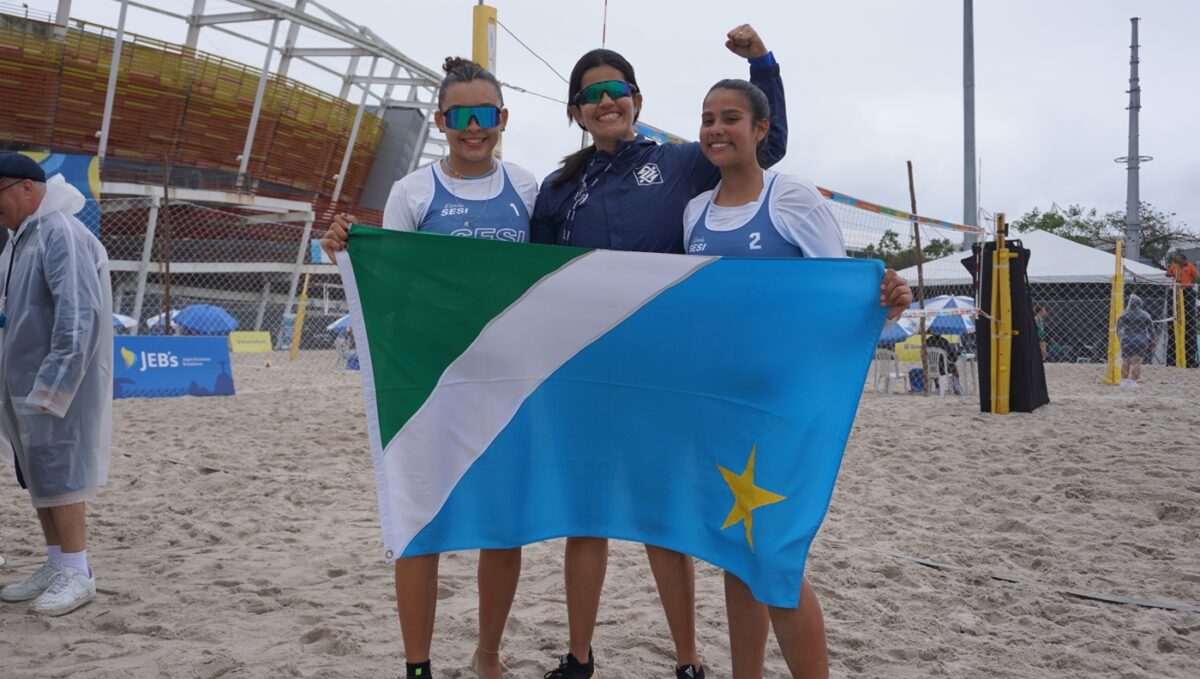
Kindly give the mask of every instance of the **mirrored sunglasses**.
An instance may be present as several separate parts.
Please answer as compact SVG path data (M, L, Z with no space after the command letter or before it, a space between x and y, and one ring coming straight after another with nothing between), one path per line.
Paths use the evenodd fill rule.
M442 112L445 124L448 128L456 130L464 130L468 128L471 118L475 119L481 129L490 129L496 127L500 124L500 117L501 109L495 106L454 107Z
M638 92L637 85L619 80L610 80L594 83L580 90L575 96L576 105L591 104L598 104L605 93L614 101L624 97L631 96Z

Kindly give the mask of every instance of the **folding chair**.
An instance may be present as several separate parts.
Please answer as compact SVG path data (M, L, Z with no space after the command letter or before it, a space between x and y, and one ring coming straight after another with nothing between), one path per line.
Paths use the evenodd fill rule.
M874 392L879 393L880 382L884 382L885 393L892 394L896 382L900 381L906 391L908 387L907 376L901 372L897 355L893 350L877 348L874 355L875 369Z
M950 363L948 355L944 350L931 347L926 348L928 361L929 377L933 379L931 383L931 390L935 384L939 395L944 396L946 392L946 385L951 381L952 376L949 370Z

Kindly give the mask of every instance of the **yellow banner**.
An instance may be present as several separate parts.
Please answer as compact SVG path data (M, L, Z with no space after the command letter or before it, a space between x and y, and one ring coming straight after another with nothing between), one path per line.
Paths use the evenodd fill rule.
M922 342L919 334L915 333L907 338L904 342L896 344L894 349L899 360L903 362L910 362L920 364L921 360L920 350ZM959 343L959 335L941 335L954 345Z
M272 351L271 333L264 331L236 331L229 334L229 342L231 351L235 353L268 353Z

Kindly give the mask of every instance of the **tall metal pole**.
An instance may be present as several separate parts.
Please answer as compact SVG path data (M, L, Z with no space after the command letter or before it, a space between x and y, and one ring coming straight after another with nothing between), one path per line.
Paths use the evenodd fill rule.
M1114 160L1126 164L1127 176L1127 192L1125 226L1126 256L1135 261L1140 261L1140 240L1142 221L1140 214L1140 197L1139 174L1140 163L1152 161L1152 156L1139 156L1139 131L1140 89L1138 70L1138 26L1139 18L1133 16L1131 20L1131 45L1129 107L1128 155Z
M974 55L973 32L973 0L963 0L963 95L964 117L964 202L963 225L978 226L978 205L976 163ZM964 246L968 248L979 239L976 233L968 233L964 239Z
M348 168L357 138L370 91L371 84L363 84L363 91L355 117L337 178L334 190L330 201L335 203L339 201ZM370 70L370 76L373 77L378 63L378 57L373 57Z
M277 70L278 76L287 76L290 66L292 58L291 52L295 47L300 29L300 25L294 22L291 22L288 29L281 55L281 60ZM295 0L294 10L298 13L303 13L306 8L307 0Z
M185 46L193 51L197 48L200 31L202 27L199 21L205 12L206 0L193 0L193 7L192 12L188 18L188 30L185 42Z
M913 174L912 161L908 160L907 165L908 180L911 202L914 246L916 255L916 262L918 279L917 296L920 310L925 311L925 294L923 272L923 253L920 236L920 232ZM930 385L929 362L926 341L928 337L926 330L926 319L923 313L919 319L919 333L921 340L921 346L920 353L921 357L924 393L927 397L930 393Z
M117 80L119 69L128 4L128 0L122 0L119 16L117 32L114 45L103 113L97 153L102 169L105 156L111 122Z
M69 23L72 0L58 0L57 11L55 15L56 34L60 37L65 37Z
M168 336L172 334L172 327L171 274L170 267L172 256L171 248L172 242L172 222L170 213L169 192L169 176L170 172L169 155L164 155L164 168L162 188L163 245L162 260L164 320L164 334Z
M160 197L152 195L148 215L147 226L140 263L138 268L133 317L140 320L142 315L147 278L152 257L161 199ZM135 326L133 334L139 334L139 326Z
M274 47L281 19L275 19L272 24L272 29L264 64L260 77L242 154L239 158L240 162L238 180L241 188L248 188L247 174L257 125L260 115L267 81L270 74L270 65L273 57Z
M483 0L479 0L478 4L473 8L473 23L472 60L479 65L495 75L497 71L497 10L493 7L484 4ZM501 134L493 151L494 158L502 158L503 135Z

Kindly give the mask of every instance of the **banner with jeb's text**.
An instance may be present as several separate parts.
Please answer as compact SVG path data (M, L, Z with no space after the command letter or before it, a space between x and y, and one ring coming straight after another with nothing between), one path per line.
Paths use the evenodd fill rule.
M235 395L234 382L230 366L228 340L224 336L211 337L114 336L114 369L113 382L114 398L152 398L186 396L212 396Z
M505 548L563 536L609 537L651 544L697 556L742 578L761 602L795 608L808 550L825 514L885 313L877 301L884 267L878 261L842 259L745 259L590 250L354 227L338 262L348 296L362 373L386 559L462 549Z

